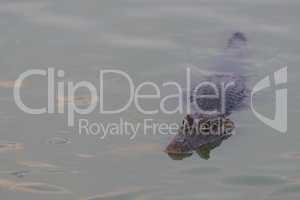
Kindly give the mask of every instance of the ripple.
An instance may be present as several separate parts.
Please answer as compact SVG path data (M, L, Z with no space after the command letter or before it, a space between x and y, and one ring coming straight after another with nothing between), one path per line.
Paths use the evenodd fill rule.
M22 170L20 171L10 172L10 174L19 178L23 178L23 177L31 172L30 170Z
M22 192L36 193L49 194L64 194L71 193L65 189L64 188L53 185L50 185L46 183L30 182L16 182L16 181L0 179L0 189L13 190L13 191Z
M32 182L25 182L21 183L17 183L13 185L10 189L19 192L25 192L34 193L51 194L63 194L70 193L65 189L61 187L44 183Z
M20 143L14 142L0 141L0 154L1 152L14 151L20 151L24 149L24 145Z
M57 168L57 166L50 164L46 162L40 161L17 161L17 164L23 166L33 168Z
M293 185L289 185L279 189L271 194L275 195L284 195L299 194L300 196L300 184L291 184Z
M130 156L134 157L139 156L143 156L146 154L152 154L159 153L161 152L161 148L159 145L155 144L132 144L132 145L121 147L115 147L110 151L105 153L115 156L124 157L126 157Z
M0 189L8 189L15 185L16 182L14 181L8 180L0 179Z
M220 168L212 166L201 166L203 167L199 167L188 169L182 170L183 173L192 174L192 175L203 174L214 174L220 172L221 170Z
M278 185L283 184L287 182L287 180L281 177L277 176L269 176L261 175L263 176L253 175L240 175L242 176L237 176L225 178L224 181L224 182L232 185L249 186L267 186Z
M300 160L300 152L287 152L289 153L285 153L280 156L281 157L285 159L298 160Z
M63 107L68 104L73 103L78 106L86 106L92 104L92 105L97 103L97 97L95 96L72 96L70 97L61 96L57 97L58 106L61 107Z
M12 171L0 171L0 174L9 175L10 175L14 176L18 178L22 178L26 175L32 172L29 170L14 170L16 171L10 170Z
M141 189L137 188L132 188L134 189L130 189L118 191L101 194L89 197L80 200L127 200L138 199L138 198L142 193L141 194Z
M13 80L0 80L0 88L4 88L8 89L16 87L20 88L26 86L30 85L29 84L29 82L23 81L22 84L20 84L16 82Z
M300 183L300 177L298 176L291 176L293 177L289 177L288 180L290 183Z
M55 137L50 139L46 142L49 144L67 144L71 143L71 140L69 138L61 137Z
M75 155L80 158L87 159L94 158L95 156L96 155L88 154L79 153Z
M218 193L210 193L200 192L202 193L180 194L176 194L174 197L173 195L168 197L168 199L185 200L204 200L219 200L217 199L224 200L229 200L240 199L238 195L234 193L224 193L226 192Z

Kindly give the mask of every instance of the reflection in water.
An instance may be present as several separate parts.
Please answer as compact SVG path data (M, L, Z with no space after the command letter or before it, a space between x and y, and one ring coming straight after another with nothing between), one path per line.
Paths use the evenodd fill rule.
M33 168L57 168L57 166L44 162L40 161L17 161L17 164L23 166Z
M23 170L19 171L11 172L10 174L19 178L23 178L23 177L31 172L30 170Z
M64 96L61 96L57 97L58 106L61 108L64 108L64 106L70 104L70 103L74 103L77 106L85 106L98 103L97 102L97 97L92 96L70 96L66 97Z
M279 189L272 193L272 195L276 196L281 195L300 195L300 185L298 184L292 184L285 186Z
M13 191L22 192L36 193L47 194L66 194L71 193L65 189L54 185L50 185L46 183L30 182L18 182L10 180L0 180L0 189L13 190Z
M22 82L22 84L18 84L13 80L0 80L0 88L9 88L7 89L16 87L20 88L21 87L25 87L29 85L29 83L25 81Z
M1 180L0 178L0 189L9 189L16 184L16 182L9 180Z
M300 177L298 176L291 176L293 177L289 177L288 180L290 183L299 184L300 182Z
M46 142L49 144L66 144L71 143L71 140L69 138L63 137L55 137L50 139Z
M86 198L80 199L83 200L125 200L138 199L142 199L142 188L136 187L138 188L133 188L123 189L119 191L110 192L93 196Z
M194 153L190 152L185 152L187 153L168 153L169 157L173 159L174 160L183 160L185 158L189 157Z
M87 159L96 157L94 156L96 155L89 154L77 153L79 154L76 154L77 157Z
M213 166L199 166L201 167L197 167L189 169L182 170L183 173L194 175L200 175L198 174L204 175L215 174L221 171L221 168L220 168Z
M144 143L142 144L133 144L128 146L120 147L115 147L110 150L111 151L105 152L108 154L113 156L124 157L136 157L145 156L145 154L161 153L161 147L157 144L148 144Z
M14 176L18 178L22 178L29 174L30 173L36 172L41 172L43 173L48 172L53 173L64 172L60 170L59 169L57 166L44 162L40 161L16 161L16 164L23 167L28 168L32 168L30 169L19 170L11 171L1 171L0 173L2 174L6 174ZM36 169L31 169L34 168ZM37 171L36 170L37 168Z
M53 185L51 185L44 183L28 182L24 182L22 183L17 183L10 188L11 189L20 192L38 193L47 194L62 194L71 193L64 189L64 188Z
M14 142L0 141L0 154L1 152L12 151L20 151L24 149L24 145L23 144Z
M299 160L300 158L300 152L287 152L289 153L285 153L280 156L283 158L293 160Z
M241 176L237 176L229 177L225 178L224 181L227 185L228 184L239 186L256 186L254 187L261 186L268 186L284 184L288 181L282 177L277 176L259 175L239 175Z
M203 159L208 160L210 157L210 152L215 148L221 145L222 141L227 139L231 136L234 129L234 123L230 119L223 117L201 116L195 127L195 120L188 115L184 121L182 126L178 133L172 140L167 147L165 151L173 160L181 160L192 155L194 151ZM203 126L205 129L202 129ZM201 131L205 130L205 132Z

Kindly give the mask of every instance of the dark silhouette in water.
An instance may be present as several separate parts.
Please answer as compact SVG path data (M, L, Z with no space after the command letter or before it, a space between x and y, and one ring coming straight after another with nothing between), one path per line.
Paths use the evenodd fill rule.
M229 48L240 47L242 44L243 43L245 44L247 42L247 38L246 37L243 33L239 32L235 32L237 33L234 33L230 39L228 41L227 48Z
M199 110L195 109L192 115L187 115L185 119L182 127L166 148L165 151L173 160L181 160L192 155L195 150L202 159L209 159L211 150L221 145L222 141L226 140L231 136L234 129L234 124L228 117L232 112L239 109L243 105L244 101L248 95L248 91L245 78L240 73L241 61L243 58L243 54L246 46L247 40L244 34L240 32L235 32L229 39L227 43L227 47L219 65L216 65L217 69L222 72L227 71L226 73L213 74L205 79L207 81L214 84L219 92L219 98L212 99L204 98L200 98L194 99L192 94L191 97L191 102L196 104L203 111L208 111L217 110L219 114L211 114L211 115L199 112ZM198 95L215 95L216 90L209 85L206 87L201 87L197 92ZM205 132L204 133L195 128L195 121L197 121L196 126L199 127L204 127ZM214 127L223 127L216 132ZM224 85L226 86L226 90L223 89Z
M210 99L206 98L200 98L194 97L194 92L191 96L191 103L196 103L197 106L194 110L197 114L200 110L196 108L201 108L201 110L208 111L217 110L220 114L230 115L233 111L238 110L242 106L244 101L249 94L249 91L246 85L246 79L243 75L242 69L244 64L243 62L247 39L243 33L235 32L229 39L227 43L227 47L224 52L221 56L217 57L217 62L214 67L216 72L208 76L203 80L199 81L199 85L202 83L207 82L213 84L215 88L210 85L203 85L196 91L197 95L216 95L216 88L218 93L218 98L214 98Z

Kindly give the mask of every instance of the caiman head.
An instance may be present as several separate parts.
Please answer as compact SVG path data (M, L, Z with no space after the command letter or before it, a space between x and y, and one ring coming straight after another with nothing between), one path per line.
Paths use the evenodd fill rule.
M171 141L166 148L165 151L172 159L177 160L181 160L192 155L193 151L195 151L199 154L200 150L205 147L207 155L203 157L209 158L209 152L213 149L220 145L222 141L230 137L234 129L234 122L224 116L213 117L211 116L202 116L194 118L188 114L183 121L182 125L178 133Z

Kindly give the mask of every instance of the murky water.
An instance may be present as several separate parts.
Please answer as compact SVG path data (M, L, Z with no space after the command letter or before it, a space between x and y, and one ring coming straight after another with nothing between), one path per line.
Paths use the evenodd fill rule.
M300 2L296 0L281 1L277 0L231 0L227 1L217 0L89 0L0 0L0 7L0 164L0 199L12 200L23 199L38 200L45 199L81 200L134 199L138 200L155 199L177 200L182 199L262 199L266 200L299 199L300 195L300 138L297 125L300 113L298 102L300 100L298 82L299 70L299 14ZM67 127L67 114L30 115L21 111L14 102L13 93L14 80L23 72L29 69L46 69L50 67L63 70L65 74L64 78L57 78L56 83L63 81L89 81L99 86L99 69L122 69L131 76L136 84L146 81L162 83L166 80L184 81L184 70L188 65L206 71L213 58L221 53L228 37L235 31L242 31L247 35L249 42L249 50L250 72L246 74L252 84L286 65L288 66L288 132L284 134L278 132L259 121L249 109L236 112L231 116L236 125L236 134L211 152L210 160L204 160L195 155L180 161L171 160L163 151L171 136L156 134L145 134L141 130L132 141L129 136L111 135L102 140L99 136L79 134L78 119L83 118L92 122L119 123L120 117L134 123L142 122L147 116L140 113L133 107L118 115L104 115L96 111L88 115L76 116L74 128ZM35 108L39 108L47 104L47 80L43 77L35 77L15 87L21 88L23 101ZM113 76L105 79L103 88L107 89L104 99L107 108L115 108L121 105L128 96L128 89L123 80ZM261 94L255 103L257 110L273 117L275 102L272 88ZM160 112L152 117L156 122L179 123L184 116L180 114L167 115ZM81 106L85 106L92 98L87 95L86 91L79 91L74 100ZM64 94L55 98L55 108L66 110L69 100ZM157 107L157 101L144 104L151 109ZM165 88L162 93L166 94L170 91Z

